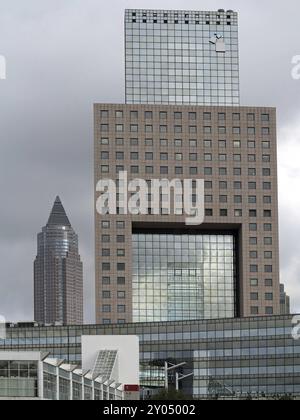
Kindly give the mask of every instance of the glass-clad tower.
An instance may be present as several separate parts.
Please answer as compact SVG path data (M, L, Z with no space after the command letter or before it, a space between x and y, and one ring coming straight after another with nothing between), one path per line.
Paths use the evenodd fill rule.
M238 16L233 10L222 10L210 12L202 11L126 10L125 14L126 80L126 104L160 104L229 106L238 105L240 101L239 76Z
M60 323L66 325L79 324L83 324L83 269L78 250L78 238L72 227L59 197L57 197L47 224L38 235L38 250L36 259L34 263L34 287L35 321L44 324L49 324Z

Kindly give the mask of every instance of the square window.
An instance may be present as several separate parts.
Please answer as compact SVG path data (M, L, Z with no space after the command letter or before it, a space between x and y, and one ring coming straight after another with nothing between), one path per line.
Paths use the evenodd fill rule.
M138 174L139 172L139 166L131 166L130 170L131 172L131 174Z
M197 161L198 157L197 153L190 153L189 158L190 161Z
M130 117L133 121L134 120L138 119L138 111L131 111L130 113Z
M226 209L220 209L220 217L227 217L228 215L228 210Z
M130 145L133 146L138 146L139 142L137 138L131 138L130 141Z
M152 161L153 159L153 153L151 152L146 152L145 155L145 160Z
M213 196L211 195L205 195L205 203L212 203L213 201Z
M166 120L167 118L167 112L160 112L160 114L159 115L161 120Z
M130 131L133 132L138 132L138 125L134 124L131 124L130 127Z
M106 119L109 117L109 112L106 110L101 110L100 114L101 116L101 118Z
M118 291L117 294L118 299L125 299L126 297L126 292L124 291Z
M228 196L226 195L220 195L219 198L219 202L224 204L225 203L229 202L228 201Z
M259 313L259 308L257 307L251 307L251 315L258 315Z
M182 147L182 140L180 139L175 139L174 142L175 147Z
M126 266L125 263L117 263L117 271L125 271Z
M222 176L227 176L227 168L219 168L219 175Z
M124 285L126 284L126 280L125 277L118 277L117 280L117 284L120 285Z
M117 221L116 224L117 229L125 229L125 222L123 221Z
M273 287L273 280L271 279L265 279L265 287Z
M146 139L145 140L145 145L148 147L153 147L153 139L148 139L150 138Z
M116 138L116 146L124 146L124 139L122 138Z
M197 140L189 140L189 144L191 148L197 147Z
M108 221L102 221L101 224L102 229L109 229L110 227L110 222Z
M204 112L203 117L204 120L206 121L210 121L211 119L211 113L209 112Z
M102 257L110 257L110 249L102 249Z
M107 124L101 124L101 132L108 132L109 130L109 125Z
M146 125L145 128L145 132L148 133L152 133L153 131L153 126L151 125Z
M117 256L120 257L125 257L125 249L118 249L117 252Z
M116 152L116 160L124 160L124 152Z
M265 237L264 240L264 245L267 246L271 246L273 242L273 241L272 237Z
M273 307L266 307L265 312L266 315L273 315L274 311Z
M102 263L102 271L110 271L111 268L110 263Z
M212 154L206 154L208 153L204 154L204 161L212 161Z
M110 277L102 277L102 284L105 285L110 285L111 283Z
M146 174L153 174L154 172L154 167L152 166L146 166L145 170Z
M261 117L261 121L264 122L269 122L270 120L270 115L268 114L262 114Z
M234 168L233 173L234 171L234 176L241 176L242 175L242 171L241 168Z
M114 127L116 128L116 132L123 132L124 131L124 127L123 124L118 124Z

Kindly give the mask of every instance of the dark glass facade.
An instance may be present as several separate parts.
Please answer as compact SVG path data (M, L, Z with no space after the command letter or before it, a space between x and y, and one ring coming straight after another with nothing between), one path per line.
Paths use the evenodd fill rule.
M37 256L34 263L34 289L35 319L37 322L49 324L55 323L72 324L83 324L83 269L78 249L78 237L72 227L66 214L59 197L57 197L47 224L38 235L38 245Z

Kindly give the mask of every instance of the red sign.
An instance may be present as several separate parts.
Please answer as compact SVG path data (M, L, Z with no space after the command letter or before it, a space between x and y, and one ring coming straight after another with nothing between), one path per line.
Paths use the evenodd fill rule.
M124 387L124 391L127 392L139 392L140 390L140 389L139 385L125 385Z

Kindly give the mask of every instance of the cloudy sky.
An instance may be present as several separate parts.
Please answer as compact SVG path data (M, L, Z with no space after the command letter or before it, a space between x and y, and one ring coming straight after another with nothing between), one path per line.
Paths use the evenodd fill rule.
M0 80L0 279L1 283L0 314L12 321L33 320L33 263L36 253L36 234L46 222L56 194L60 195L73 225L80 238L80 249L84 263L85 283L86 322L94 322L93 209L93 136L92 103L97 102L124 102L123 14L125 8L149 8L214 10L221 8L238 10L240 14L241 89L243 105L264 105L278 107L281 267L282 279L292 297L293 310L300 313L300 193L300 82L291 77L292 57L300 54L300 31L299 26L300 4L298 0L286 0L285 4L278 0L224 1L204 0L113 0L109 2L96 0L0 0L0 55L5 55L7 62L7 80Z

